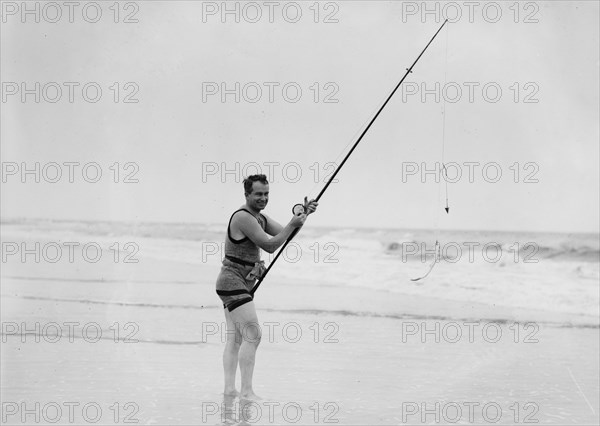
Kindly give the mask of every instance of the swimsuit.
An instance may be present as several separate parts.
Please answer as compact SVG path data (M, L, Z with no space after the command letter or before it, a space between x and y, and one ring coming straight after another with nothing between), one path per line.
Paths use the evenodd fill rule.
M230 226L234 215L240 211L244 211L256 218L263 230L265 230L267 225L267 219L262 215L256 217L251 212L246 209L240 209L233 213L230 218L227 230L227 236L224 250L225 256L222 262L222 267L216 283L216 291L223 302L223 306L231 312L238 307L253 300L253 296L250 292L255 284L256 278L260 278L260 276L264 270L263 264L260 260L260 255L259 248L247 237L237 240L233 239L230 232Z

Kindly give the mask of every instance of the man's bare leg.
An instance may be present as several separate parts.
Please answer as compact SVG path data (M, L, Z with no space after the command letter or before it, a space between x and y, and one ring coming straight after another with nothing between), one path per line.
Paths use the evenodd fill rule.
M230 314L236 327L242 335L242 341L239 350L239 362L241 374L241 389L240 397L249 400L260 400L261 398L256 395L253 390L253 374L256 350L260 342L262 335L255 309L254 302L251 301L233 310Z
M229 396L236 396L240 393L235 389L235 381L238 362L238 355L242 340L241 332L234 322L228 309L224 309L226 320L226 343L223 355L224 379L225 377L224 395Z

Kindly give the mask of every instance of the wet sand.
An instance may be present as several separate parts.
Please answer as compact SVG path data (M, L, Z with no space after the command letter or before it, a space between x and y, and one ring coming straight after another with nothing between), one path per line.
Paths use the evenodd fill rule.
M255 371L255 391L265 399L258 403L223 399L222 388L223 313L213 287L217 271L214 266L152 261L129 266L106 261L80 269L64 264L30 266L14 262L4 269L2 281L2 399L4 424L52 423L61 424L112 424L135 420L142 424L498 424L537 422L541 424L597 424L599 419L599 338L596 318L567 318L547 312L528 312L427 298L350 288L341 293L337 287L305 288L301 280L280 282L274 272L257 293L256 302L263 333Z

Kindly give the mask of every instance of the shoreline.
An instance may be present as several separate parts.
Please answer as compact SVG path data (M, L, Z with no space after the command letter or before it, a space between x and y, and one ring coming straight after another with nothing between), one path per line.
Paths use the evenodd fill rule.
M496 424L512 424L529 416L543 424L598 423L598 356L599 350L598 327L558 326L559 314L512 309L355 287L309 286L300 279L283 279L275 272L256 294L257 311L263 334L255 370L255 391L267 400L259 406L262 416L244 424L328 424L337 419L338 424L428 424L436 421L435 415L422 416L424 411L439 408L440 423L452 424L451 409L458 404L462 411L457 423L488 424L481 409L489 403L503 411ZM222 354L226 332L222 308L213 287L219 268L214 265L193 265L169 261L142 261L137 264L120 264L107 259L87 265L7 263L2 280L2 320L5 327L2 337L2 401L18 412L8 418L6 424L21 424L21 407L28 408L57 404L63 408L58 424L69 424L64 403L95 404L103 410L98 424L114 424L115 406L122 424L127 416L144 424L232 424L240 419L239 406L226 405L222 393ZM479 404L471 422L467 408L470 403ZM41 423L48 423L50 411L41 411ZM86 423L80 411L75 411L76 424ZM531 329L525 321L539 321ZM293 423L297 411L302 416ZM478 323L468 325L463 319Z
M600 320L592 316L519 308L465 301L458 301L432 296L410 295L379 290L356 287L341 288L337 286L313 286L307 287L300 279L295 282L288 279L284 285L265 282L255 296L257 311L321 314L404 320L437 320L451 322L487 321L504 324L516 323L542 323L548 326L567 328L600 328ZM3 293L17 287L24 293L18 297L6 293L7 300L14 297L53 300L64 302L133 306L146 306L151 308L184 309L221 309L221 304L214 291L214 284L206 279L195 282L186 280L173 281L136 281L124 279L107 278L100 280L88 280L74 277L68 278L34 276L30 277L2 275ZM56 297L56 289L63 289L68 296ZM153 295L145 294L143 288L153 286ZM93 287L82 288L81 284ZM340 291L344 293L343 297L339 297Z

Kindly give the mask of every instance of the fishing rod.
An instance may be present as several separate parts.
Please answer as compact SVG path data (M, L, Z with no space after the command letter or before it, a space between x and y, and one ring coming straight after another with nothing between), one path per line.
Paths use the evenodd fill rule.
M317 196L315 200L317 203L337 175L362 139L382 111L409 74L412 73L413 68L448 21L447 19L446 19L410 67L406 69L406 72L400 81L396 86L356 141L350 150L346 155ZM301 228L297 227L291 234L256 284L250 292L253 296L279 257ZM305 204L296 204L291 211L296 215L306 212L307 200L305 196Z

